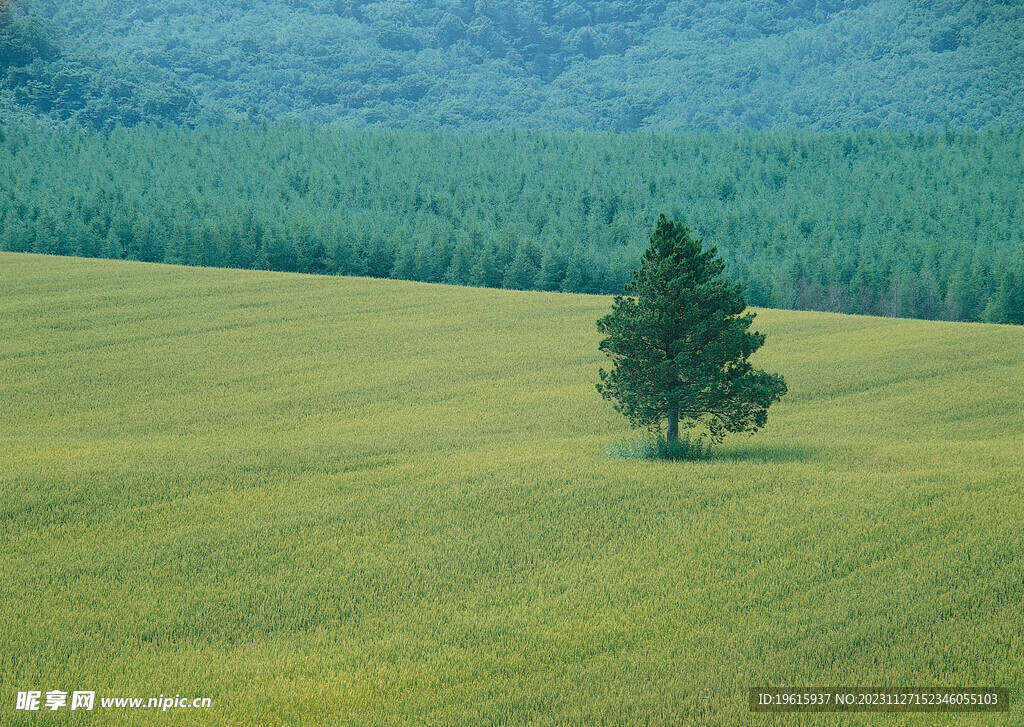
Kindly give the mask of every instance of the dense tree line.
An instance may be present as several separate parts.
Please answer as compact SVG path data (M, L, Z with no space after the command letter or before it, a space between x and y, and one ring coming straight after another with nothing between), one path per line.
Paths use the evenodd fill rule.
M1024 132L935 130L922 132L771 132L660 134L555 134L515 131L476 135L346 130L282 124L192 129L143 127L97 132L20 122L0 127L0 249L202 265L386 277L469 285L598 293L621 292L643 248L659 212L684 221L722 252L729 278L742 281L750 304L766 306L913 317L1024 323Z
M1017 125L1024 116L1024 5L1016 0L567 0L539 3L526 0L307 0L275 1L139 0L128 3L93 0L11 0L6 29L0 33L0 113L75 120L95 127L163 121L178 123L276 120L429 130L438 128L484 130L511 126L550 130L704 130L789 127L828 129Z

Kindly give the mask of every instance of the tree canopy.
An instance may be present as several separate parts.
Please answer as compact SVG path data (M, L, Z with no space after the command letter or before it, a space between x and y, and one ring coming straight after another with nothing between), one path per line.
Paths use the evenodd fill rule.
M591 293L622 293L660 211L686 217L695 232L720 250L728 280L742 281L748 302L753 306L937 319L1024 323L1024 132L939 129L922 132L820 132L796 131L647 134L557 134L517 131L454 135L376 130L359 132L288 124L187 129L142 127L95 132L30 124L0 125L0 249L203 265L399 278L444 283Z
M788 389L782 376L755 369L747 359L764 344L765 335L749 330L756 314L747 311L741 287L722 278L724 265L715 248L703 249L702 239L694 238L687 227L662 215L624 296L615 296L611 313L597 321L598 330L606 335L599 347L613 361L611 370L600 369L599 393L608 400L637 427L660 428L663 421L667 422L666 440L671 444L678 440L680 427L701 429L715 443L730 432L754 432L765 425L769 406L781 399Z
M557 0L541 3L524 0L381 0L222 1L165 0L11 0L8 27L0 32L0 108L103 128L121 124L279 120L412 129L492 129L512 126L548 130L701 130L792 127L817 129L900 128L948 124L978 128L990 124L1017 125L1024 116L1024 8L1020 3L983 0L689 0Z

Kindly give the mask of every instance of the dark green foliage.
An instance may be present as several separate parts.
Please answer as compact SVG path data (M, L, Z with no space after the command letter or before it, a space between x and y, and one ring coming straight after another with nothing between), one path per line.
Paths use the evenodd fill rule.
M684 435L671 442L659 436L647 435L639 438L629 439L610 445L606 449L609 456L619 458L650 460L691 461L706 459L711 455L711 442L705 437Z
M1024 255L1018 254L1012 265L1002 271L998 276L998 286L994 295L990 298L982 315L982 319L989 322L1024 325Z
M411 129L489 129L513 126L537 129L610 131L803 127L816 129L897 128L949 124L980 128L988 124L1018 124L1024 115L1020 68L1024 67L1024 14L1021 3L984 0L674 0L654 2L635 0L496 0L270 1L148 0L17 0L11 15L34 22L34 27L17 26L17 40L6 45L10 75L0 68L0 99L31 113L104 127L113 123L280 120L343 124L350 128L379 125Z
M534 288L539 270L536 260L537 255L525 246L519 246L514 258L504 274L502 287L509 289L526 290Z
M670 440L655 438L652 443L652 459L657 459L673 461L692 461L706 459L711 456L712 443L701 436L694 436L684 435L676 439Z
M613 360L611 370L601 369L597 390L636 426L657 429L667 420L667 445L678 447L678 429L698 427L715 443L729 433L754 432L766 424L768 407L782 398L787 389L783 377L753 368L747 359L764 344L765 335L749 330L756 314L747 311L740 285L727 282L721 275L725 267L715 248L704 249L701 240L693 237L687 227L661 216L640 265L626 289L629 297L615 296L611 313L597 321L598 330L606 335L599 348Z
M403 278L457 284L621 294L660 209L687 215L697 233L720 250L729 280L741 280L750 305L880 315L1020 323L1020 283L1024 273L1024 132L935 130L924 132L769 132L623 135L522 132L452 135L275 125L186 129L142 127L96 132L14 123L0 126L0 249L223 266Z

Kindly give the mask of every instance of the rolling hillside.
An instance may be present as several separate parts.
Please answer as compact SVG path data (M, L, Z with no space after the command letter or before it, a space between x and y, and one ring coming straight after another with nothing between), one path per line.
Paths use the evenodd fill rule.
M747 687L777 685L996 685L1024 689L1024 465L1019 454L1024 415L1024 328L763 310L756 322L769 336L757 365L784 374L791 391L758 436L728 440L710 462L670 464L608 458L604 448L630 432L593 389L599 355L594 320L610 306L604 297L0 253L0 594L0 639L0 724L22 723L13 706L17 689L88 689L100 695L210 697L211 709L176 712L175 724L474 725L749 723ZM922 724L911 716L803 717L799 724ZM966 716L955 724L1012 725L1024 719L1019 701L1010 714ZM112 707L90 715L89 724L123 723L128 715ZM130 715L135 724L168 724L168 716L142 709ZM761 715L761 724L794 724L795 717Z

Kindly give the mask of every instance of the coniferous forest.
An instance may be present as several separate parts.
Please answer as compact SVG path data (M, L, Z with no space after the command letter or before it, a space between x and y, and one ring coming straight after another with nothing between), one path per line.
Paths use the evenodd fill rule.
M763 306L926 318L1024 323L1024 133L1003 131L823 132L800 131L670 134L557 134L516 131L468 135L387 131L360 132L282 124L194 129L141 127L100 132L13 123L0 129L0 249L175 263L383 277L505 288L610 293L622 291L660 211L683 219L721 251L730 276L743 281L750 303Z
M307 0L288 2L202 2L13 0L0 6L0 249L211 265L377 276L498 287L609 293L621 291L659 212L682 219L719 250L756 305L955 320L1024 322L1024 247L1022 236L1024 5L986 0L845 0L613 2L430 0L422 3Z

